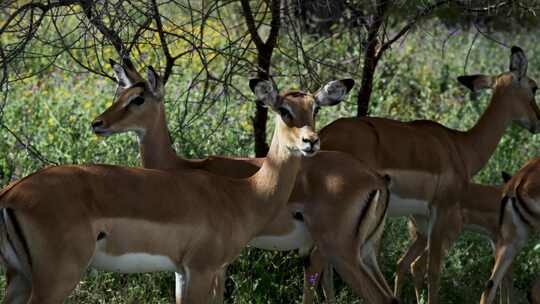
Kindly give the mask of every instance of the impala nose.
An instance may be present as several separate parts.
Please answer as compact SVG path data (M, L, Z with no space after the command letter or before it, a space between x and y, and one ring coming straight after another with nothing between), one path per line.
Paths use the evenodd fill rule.
M302 138L302 140L305 144L306 143L310 144L311 147L313 147L320 142L320 140L317 136L316 138Z
M304 148L302 149L302 153L306 156L311 156L315 154L320 148L320 140L318 136L314 136L310 137L304 137L303 136L302 141L304 144Z

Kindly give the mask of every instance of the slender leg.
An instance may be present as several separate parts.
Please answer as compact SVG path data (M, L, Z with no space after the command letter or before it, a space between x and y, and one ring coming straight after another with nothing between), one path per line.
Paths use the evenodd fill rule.
M504 210L505 214L503 222L500 227L495 256L495 262L490 279L487 284L481 298L481 304L492 304L495 298L497 289L506 274L507 270L511 267L513 260L524 245L528 236L528 232L527 225L521 220L519 215L516 210L515 201L511 201L510 203L507 203Z
M331 266L328 262L322 274L322 286L325 298L326 303L329 304L335 303L335 293L334 282L333 273L334 273L332 265Z
M311 252L309 256L304 258L304 276L303 299L303 304L310 304L314 303L314 299L316 296L316 290L320 281L322 275L327 263L321 255L320 251L315 247Z
M425 278L427 262L427 252L425 249L420 256L411 264L411 273L413 277L413 281L415 289L415 293L417 301L417 303L421 303L421 296Z
M414 241L403 256L399 260L397 265L397 269L395 278L394 295L395 297L399 298L403 285L405 275L411 270L412 272L412 265L415 260L424 253L427 243L427 238L422 235L418 235Z
M428 282L428 304L435 304L439 303L440 282L442 266L442 262L447 250L453 242L458 236L461 229L461 222L459 208L442 208L432 207L430 218L430 227L428 235L428 264L427 268Z
M390 290L386 290L383 286L380 285L370 272L369 268L358 262L351 264L343 259L332 259L332 263L343 280L352 288L354 292L367 300L367 303L382 304L399 303L392 295Z
M497 246L496 260L492 272L491 276L482 295L480 304L488 304L493 303L496 293L497 289L503 278L507 269L511 266L513 260L523 245L523 242L516 240L508 244L503 244L501 240Z
M22 274L8 267L6 271L7 283L6 292L6 296L3 302L6 304L26 304L30 297L32 288L30 283L26 277Z
M501 285L500 296L500 303L503 304L510 304L514 303L513 298L513 289L512 266L510 266L510 267L506 274L503 278Z
M180 272L175 272L175 296L176 304L182 304L182 300L184 295L185 287L185 279L184 276L186 275Z
M209 303L212 298L212 290L214 282L216 276L216 272L208 271L209 270L204 271L189 269L187 278L186 283L187 287L186 290L185 303L181 304L205 304Z
M63 247L69 254L62 254L58 259L35 259L32 268L32 291L28 304L62 304L76 286L82 277L85 271L93 253L93 248L91 251L83 253L79 250L73 250Z
M214 292L213 303L218 304L222 304L224 301L225 286L226 278L226 274L227 268L226 266L221 269L220 269L216 275L215 281Z
M529 300L531 304L540 304L540 277L537 277L537 278L533 284L529 294Z

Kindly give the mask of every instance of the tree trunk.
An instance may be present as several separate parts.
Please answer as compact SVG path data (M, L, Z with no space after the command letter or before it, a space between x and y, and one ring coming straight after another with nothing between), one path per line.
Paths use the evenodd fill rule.
M381 0L376 3L376 11L373 20L369 26L366 49L364 55L362 78L357 100L357 117L366 116L368 113L370 100L373 88L373 80L377 64L381 54L377 50L380 42L378 38L380 28L384 21L386 13L391 2L386 0Z
M257 76L261 79L269 79L269 73L273 51L276 46L281 22L281 0L273 0L270 5L272 14L271 29L267 40L263 41L258 32L255 22L254 17L249 4L249 0L242 0L241 3L245 20L247 24L248 30L257 49L257 63L258 67ZM266 139L266 128L268 116L268 109L257 104L255 115L252 120L253 130L254 128L255 153L256 157L265 157L269 148Z

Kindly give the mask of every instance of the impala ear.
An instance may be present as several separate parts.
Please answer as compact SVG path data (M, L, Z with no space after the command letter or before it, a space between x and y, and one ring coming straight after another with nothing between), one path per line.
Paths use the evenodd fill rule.
M147 76L149 87L153 94L159 97L162 97L164 92L163 88L163 84L161 78L152 66L147 66Z
M339 80L331 81L322 87L315 95L315 99L317 103L321 106L330 106L335 105L341 102L350 91L355 83L353 79L343 79Z
M126 71L125 70L122 66L112 59L109 59L109 62L113 69L113 71L119 87L124 88L126 88L132 85L133 83L128 76Z
M468 75L464 76L459 76L457 79L460 83L470 89L471 91L476 92L480 90L485 89L492 88L495 82L494 78L493 76L481 75Z
M503 180L504 183L506 184L512 177L512 175L505 171L501 171L501 176Z
M275 109L279 106L279 100L277 91L271 81L256 78L254 79L250 79L249 84L250 88L256 97L256 102L261 104Z
M520 47L514 46L511 48L510 65L510 70L519 82L526 77L527 73L528 66L528 62L527 57L524 51Z

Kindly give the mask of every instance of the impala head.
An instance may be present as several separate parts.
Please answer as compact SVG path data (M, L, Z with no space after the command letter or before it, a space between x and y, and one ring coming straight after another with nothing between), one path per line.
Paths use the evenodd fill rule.
M537 89L537 85L536 81L527 76L527 71L528 63L527 58L523 50L516 46L511 47L510 66L510 71L496 76L480 75L464 76L458 77L458 81L473 91L489 88L494 88L493 100L499 102L509 103L507 108L514 122L534 133L540 132L540 110L535 100L535 94Z
M92 122L92 129L95 134L104 136L129 131L135 131L142 135L149 128L153 126L156 120L160 118L160 113L164 112L163 105L164 88L160 77L151 66L147 66L147 81L137 72L130 59L124 58L122 66L111 59L110 61L118 83L114 103Z
M256 96L257 101L268 107L277 114L276 127L287 127L286 136L282 139L291 151L295 151L307 156L313 156L320 148L320 141L318 135L315 131L315 117L319 108L323 106L331 106L336 105L342 101L354 85L354 81L351 79L338 80L329 82L318 91L313 94L301 91L286 91L280 94L277 91L271 81L258 79L250 79L250 87Z

